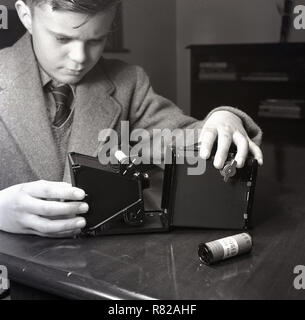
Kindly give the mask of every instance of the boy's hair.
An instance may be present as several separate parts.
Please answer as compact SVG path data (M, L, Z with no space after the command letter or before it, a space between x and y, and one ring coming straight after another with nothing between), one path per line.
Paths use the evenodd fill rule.
M79 13L83 13L93 15L99 12L105 11L114 7L116 7L120 0L24 0L32 9L34 6L38 6L44 4L50 4L53 10L65 10Z

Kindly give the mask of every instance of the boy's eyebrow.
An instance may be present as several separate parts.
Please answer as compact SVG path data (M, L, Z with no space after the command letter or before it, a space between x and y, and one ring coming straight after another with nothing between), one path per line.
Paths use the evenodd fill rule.
M50 30L48 30L50 33L57 37L60 37L73 40L77 40L80 38L76 37L75 37L67 35ZM89 41L93 41L91 40L95 41L102 40L106 37L107 37L110 32L107 32L107 33L98 37L90 39L87 40Z

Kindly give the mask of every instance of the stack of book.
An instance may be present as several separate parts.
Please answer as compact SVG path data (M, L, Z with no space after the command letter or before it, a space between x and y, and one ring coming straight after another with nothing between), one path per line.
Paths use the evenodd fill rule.
M260 117L277 118L296 119L300 119L304 118L305 100L283 99L268 99L260 103L258 114Z
M237 79L236 73L232 65L231 65L227 62L223 62L219 61L215 62L211 62L207 61L208 62L201 62L199 65L199 70L198 79L201 80L231 80L233 81Z

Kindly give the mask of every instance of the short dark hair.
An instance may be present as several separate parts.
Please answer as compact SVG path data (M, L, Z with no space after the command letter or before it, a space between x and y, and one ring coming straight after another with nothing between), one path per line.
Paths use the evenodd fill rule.
M112 8L117 6L120 0L24 0L31 8L44 4L50 4L53 10L65 10L80 13L91 14L95 14L99 12L105 11Z

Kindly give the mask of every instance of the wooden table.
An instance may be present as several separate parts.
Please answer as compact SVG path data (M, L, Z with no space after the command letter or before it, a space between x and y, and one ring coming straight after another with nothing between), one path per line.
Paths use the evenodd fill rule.
M255 227L251 232L254 240L254 247L251 254L234 258L212 266L201 265L197 253L198 243L204 242L237 233L236 231L175 229L172 233L158 234L112 236L92 238L60 240L46 239L34 236L26 236L0 233L0 264L7 266L12 284L11 297L18 298L23 291L23 297L48 297L94 299L254 299L305 299L305 290L296 290L293 285L296 275L293 271L296 265L305 265L305 190L304 186L305 154L304 146L296 145L275 146L267 143L264 147L265 165L259 172L254 209Z

